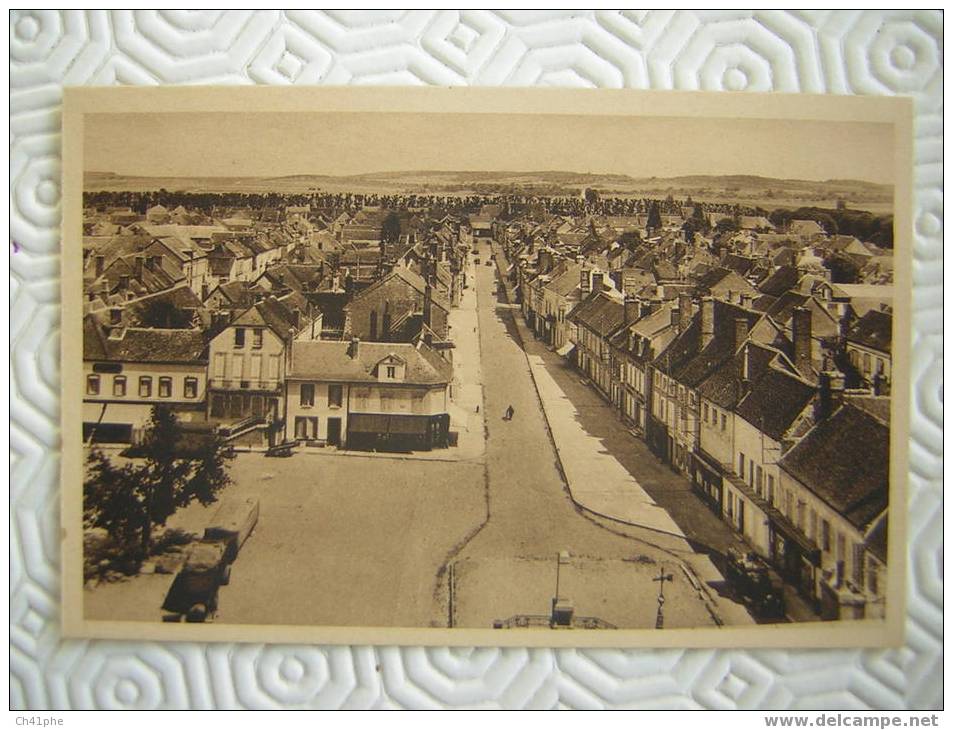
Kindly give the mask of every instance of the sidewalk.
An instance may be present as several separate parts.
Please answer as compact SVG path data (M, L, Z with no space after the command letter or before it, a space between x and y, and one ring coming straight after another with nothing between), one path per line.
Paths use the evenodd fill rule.
M483 457L485 453L485 436L483 380L477 307L476 278L472 257L466 261L468 286L464 290L459 307L450 309L449 318L450 335L454 342L452 396L450 408L451 430L458 432L458 445L447 450L459 460L466 460Z

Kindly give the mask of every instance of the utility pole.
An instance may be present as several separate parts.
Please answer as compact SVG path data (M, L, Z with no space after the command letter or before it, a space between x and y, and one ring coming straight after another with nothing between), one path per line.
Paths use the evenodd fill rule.
M664 584L666 581L673 582L673 574L665 574L664 566L660 566L660 574L651 580L659 582L659 586L658 605L656 621L656 629L662 629L664 624L663 612L663 608L665 600L664 595Z

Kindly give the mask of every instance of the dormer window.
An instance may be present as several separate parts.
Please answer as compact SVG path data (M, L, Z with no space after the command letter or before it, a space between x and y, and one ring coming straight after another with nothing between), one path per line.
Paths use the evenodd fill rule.
M396 378L396 366L388 365L390 366L386 366L386 377L390 379Z

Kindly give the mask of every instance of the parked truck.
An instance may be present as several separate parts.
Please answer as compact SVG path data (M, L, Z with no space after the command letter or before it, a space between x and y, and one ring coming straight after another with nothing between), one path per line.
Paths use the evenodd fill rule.
M245 500L231 499L223 500L204 533L203 538L192 546L181 569L173 581L162 607L163 621L174 622L184 619L188 622L202 622L213 619L218 609L218 595L220 586L230 583L231 568L241 548L253 531L259 516L259 503L257 499L250 498Z

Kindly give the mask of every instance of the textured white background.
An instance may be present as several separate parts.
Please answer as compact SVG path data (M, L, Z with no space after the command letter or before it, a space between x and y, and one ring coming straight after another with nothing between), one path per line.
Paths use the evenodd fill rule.
M15 708L501 707L616 707L814 709L928 709L941 705L942 227L942 15L938 12L612 12L116 11L18 11L11 13L11 234L21 250L11 256L12 475L11 528L11 702ZM58 394L60 105L62 85L195 84L326 84L543 85L912 95L916 99L913 442L911 449L908 646L890 651L727 651L461 650L239 645L142 644L98 641L63 641L58 634Z

